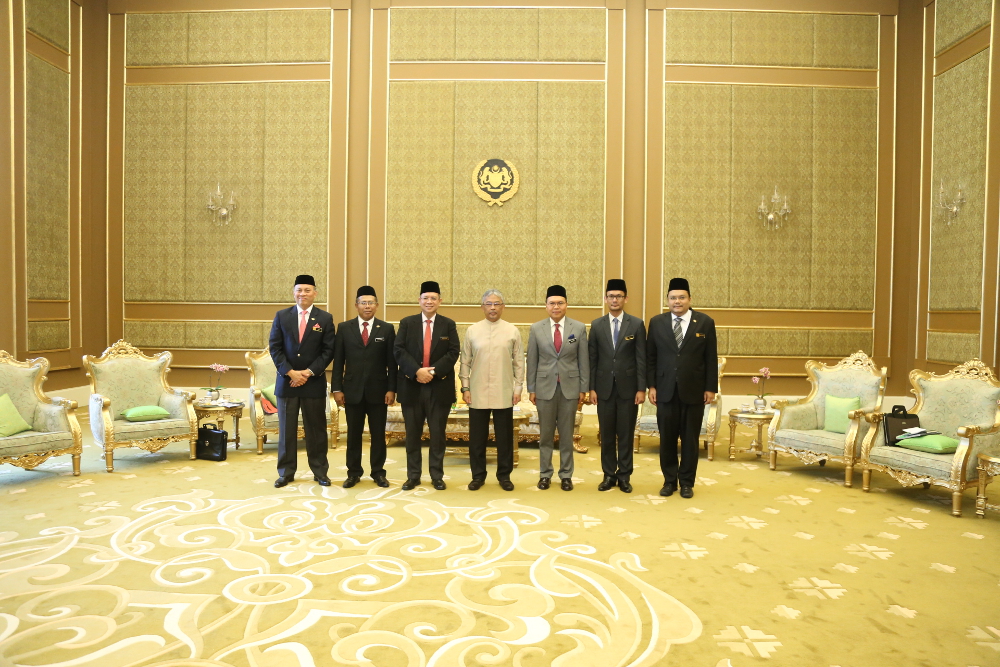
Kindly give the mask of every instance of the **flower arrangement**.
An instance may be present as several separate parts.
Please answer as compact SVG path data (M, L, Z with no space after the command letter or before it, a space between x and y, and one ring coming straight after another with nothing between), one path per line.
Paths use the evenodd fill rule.
M226 388L221 385L221 378L224 373L228 372L229 368L228 366L220 364L210 364L209 369L213 372L210 376L210 386L200 388L207 391L219 391Z
M770 378L770 371L768 367L764 367L759 370L760 375L752 377L752 381L756 386L756 397L761 398L769 394L764 394L764 389L765 381Z

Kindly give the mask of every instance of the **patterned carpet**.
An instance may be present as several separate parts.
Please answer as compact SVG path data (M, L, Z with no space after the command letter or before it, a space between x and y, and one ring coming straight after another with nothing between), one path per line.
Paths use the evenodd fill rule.
M965 517L950 517L947 493L903 488L877 474L872 494L842 487L842 467L804 467L782 457L776 473L750 453L729 462L722 441L715 462L701 461L694 499L661 498L657 447L648 442L637 456L633 494L595 491L601 477L596 448L576 458L576 491L537 490L537 450L523 447L513 493L504 493L492 478L482 490L469 492L467 460L459 454L446 459L449 489L400 491L405 456L402 447L390 448L388 491L366 480L353 489L318 487L307 473L287 488L274 490L274 444L260 457L244 448L221 463L187 460L186 449L176 444L156 454L119 449L115 474L106 474L94 446L84 449L84 475L71 477L68 458L49 462L32 472L0 467L3 504L0 538L0 665L300 667L330 665L439 667L457 665L563 666L672 665L716 667L768 664L801 666L1000 665L1000 517L974 518L972 492L966 494ZM343 478L344 447L331 453L332 476ZM586 418L584 445L595 443L594 417Z

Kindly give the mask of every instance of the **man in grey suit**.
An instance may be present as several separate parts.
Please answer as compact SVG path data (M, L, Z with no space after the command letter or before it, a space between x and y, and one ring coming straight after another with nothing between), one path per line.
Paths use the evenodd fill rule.
M541 490L549 489L553 471L552 458L555 430L559 433L560 461L559 474L562 490L573 490L572 478L574 470L573 430L576 410L585 399L590 382L589 360L585 324L566 317L567 299L565 287L554 285L547 289L546 309L550 317L532 325L529 334L527 361L527 384L530 401L537 406L540 432L539 451L539 469L540 477L537 487Z
M626 283L621 279L610 279L606 285L605 301L609 309L609 314L592 321L588 342L590 369L590 402L596 405L599 421L602 468L605 476L597 490L606 492L617 485L623 492L631 493L630 476L633 470L633 440L638 407L645 401L646 375L646 332L643 320L623 312L628 299Z

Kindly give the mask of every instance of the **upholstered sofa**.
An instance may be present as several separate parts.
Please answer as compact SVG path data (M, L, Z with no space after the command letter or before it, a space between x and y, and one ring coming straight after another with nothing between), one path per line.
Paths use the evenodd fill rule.
M61 398L50 398L41 390L49 367L48 359L38 358L23 362L18 361L6 351L0 350L0 395L8 394L20 417L29 425L32 429L6 437L0 437L0 463L8 463L26 469L34 468L53 456L68 454L72 456L73 475L79 475L82 446L82 432L76 416L77 402Z
M917 402L908 412L919 416L920 426L960 440L956 451L951 454L937 454L886 445L882 425L884 414L878 410L865 417L874 426L865 437L861 454L861 465L863 469L863 490L869 492L872 472L885 472L905 487L920 484L927 488L932 484L952 491L952 514L957 517L962 513L962 494L966 488L975 487L978 481L978 454L1000 455L1000 384L992 370L976 358L940 375L921 370L912 370L909 376Z
M714 450L721 422L722 380L727 361L726 357L718 357L718 370L719 390L711 404L705 406L699 439L706 451L708 460L714 460ZM656 406L650 402L648 397L640 408L637 418L634 439L634 452L638 453L640 449L640 437L654 437L659 438L658 424L656 414Z
M194 393L175 389L169 386L166 379L172 355L165 351L152 356L147 356L124 340L119 340L99 357L85 355L82 360L91 385L90 410L90 425L96 443L104 448L107 471L114 472L113 451L123 447L137 447L150 452L155 452L173 442L188 442L190 458L194 460L197 435L197 420L193 407ZM158 406L170 412L168 418L150 421L127 421L120 415L124 410L141 406Z
M812 386L808 395L799 399L773 401L775 412L769 427L770 470L776 469L777 454L781 452L794 456L804 463L825 465L828 460L845 464L845 486L852 487L854 466L861 453L861 443L869 429L863 415L881 409L885 389L886 367L879 369L863 351L859 351L831 366L824 363L810 360L806 364L807 375ZM848 414L850 422L845 434L823 429L826 424L826 396L860 399L860 408Z
M249 416L252 428L256 436L258 454L263 454L263 446L269 435L277 439L279 429L277 413L269 414L264 411L262 405L263 390L276 382L277 371L268 349L244 353L247 367L250 372L249 404ZM326 407L327 415L328 449L336 449L339 441L339 410L333 408L328 393ZM304 432L300 423L297 433L299 438L304 438Z

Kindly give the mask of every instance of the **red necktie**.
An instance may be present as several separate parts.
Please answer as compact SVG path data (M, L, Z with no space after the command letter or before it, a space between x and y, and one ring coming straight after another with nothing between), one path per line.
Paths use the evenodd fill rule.
M299 342L301 343L302 339L306 330L306 318L309 311L302 311L300 315L299 334Z
M363 345L367 346L369 338L368 327L368 322L363 322L362 325L363 326L362 335Z
M554 341L554 347L558 355L561 351L562 343L562 337L560 331L560 326L557 322L555 325Z
M425 368L430 367L430 359L432 335L431 324L431 320L429 319L425 321L426 323L423 345L423 367Z

